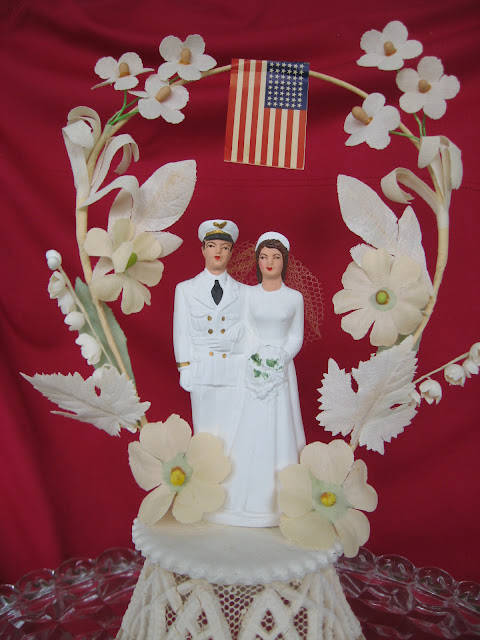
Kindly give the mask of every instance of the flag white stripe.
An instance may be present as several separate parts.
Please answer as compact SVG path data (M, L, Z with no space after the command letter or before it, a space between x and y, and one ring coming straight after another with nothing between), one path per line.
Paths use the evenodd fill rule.
M243 161L244 163L248 163L249 159L251 140L251 133L253 104L255 75L256 61L251 59L250 64L251 64L248 79L248 87L246 111L245 132L244 138Z
M279 148L278 167L283 168L285 165L286 139L287 131L287 124L288 112L285 108L281 112L281 121L279 137Z
M275 129L276 109L270 109L270 114L268 136L267 154L266 165L271 167L273 163L273 157L274 137Z
M244 66L244 60L239 58L238 65L237 83L236 92L236 97L233 129L232 138L232 143L231 162L237 162L239 130L240 122L240 116L242 100L241 101L243 84Z
M291 152L290 163L290 168L297 168L298 149L299 131L300 111L295 110L293 115L292 138Z

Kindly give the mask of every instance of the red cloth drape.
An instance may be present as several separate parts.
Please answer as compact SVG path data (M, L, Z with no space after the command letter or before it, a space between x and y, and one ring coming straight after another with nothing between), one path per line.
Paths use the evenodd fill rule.
M99 57L137 51L146 66L157 67L162 62L157 48L164 36L200 33L219 66L229 64L232 57L310 61L311 69L341 78L369 92L384 92L389 104L399 104L393 73L357 67L360 37L370 28L382 29L390 20L399 19L424 46L424 54L441 57L447 74L459 77L462 92L449 102L444 119L426 122L431 135L445 134L463 149L464 184L452 197L450 258L435 313L421 342L418 372L424 374L463 352L479 339L479 201L477 112L479 103L478 59L480 38L478 2L472 0L388 3L378 1L333 3L248 0L240 3L200 0L170 3L147 0L58 0L51 2L4 0L0 11L2 79L0 178L2 182L1 361L0 582L15 581L25 572L44 566L54 567L70 556L95 556L107 547L131 545L130 528L143 494L132 479L127 460L127 444L134 436L126 432L116 439L87 425L49 413L53 406L20 377L19 373L81 372L86 378L91 372L46 290L50 275L43 253L53 247L63 254L64 267L72 278L81 274L74 233L74 187L61 133L69 109L82 104L96 109L104 122L121 104L122 96L110 87L90 91L99 80L92 70ZM190 420L189 396L179 387L170 337L174 284L196 274L203 267L196 232L199 222L212 217L232 218L240 226L240 240L254 242L261 233L274 227L289 237L293 254L322 281L325 301L323 341L305 346L296 360L307 439L331 439L317 424L319 386L330 356L348 371L373 351L367 339L357 343L341 330L330 300L350 259L348 250L360 241L342 223L336 196L336 178L339 172L359 178L380 193L379 180L396 166L416 167L416 153L410 142L396 136L386 151L345 147L344 118L360 100L349 92L312 78L310 86L305 171L293 171L237 165L222 162L229 76L224 73L189 86L190 100L180 126L136 118L123 130L133 135L140 148L140 161L129 169L142 182L164 163L193 157L198 163L198 183L187 213L171 230L185 240L180 250L165 259L165 276L153 293L152 305L137 316L122 317L118 304L113 307L126 333L141 398L152 402L149 420L162 420L175 411ZM370 517L372 531L368 546L375 554L402 554L419 566L438 565L460 579L480 580L478 557L478 410L479 378L471 378L463 388L444 386L444 397L438 406L422 405L412 424L386 448L385 456L358 450L369 467L369 479L379 492L379 508ZM429 265L435 263L436 231L432 213L416 198L412 203L421 222ZM105 226L109 203L103 201L91 209L90 226ZM402 112L403 122L416 131L414 118ZM405 207L390 204L399 216ZM426 170L415 171L428 181Z

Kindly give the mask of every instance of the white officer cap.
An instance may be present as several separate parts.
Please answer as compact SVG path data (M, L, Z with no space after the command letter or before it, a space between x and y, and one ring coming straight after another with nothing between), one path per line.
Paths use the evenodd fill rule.
M211 239L219 239L234 243L237 241L239 234L239 230L236 224L233 221L217 219L218 220L209 220L201 223L198 230L198 236L201 242Z

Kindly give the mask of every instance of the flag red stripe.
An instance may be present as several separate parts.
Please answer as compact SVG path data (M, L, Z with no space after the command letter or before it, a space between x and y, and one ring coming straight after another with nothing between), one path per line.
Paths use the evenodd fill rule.
M291 168L291 153L292 141L293 121L294 111L289 109L287 116L287 129L286 133L285 156L285 167Z
M262 136L261 156L260 165L266 165L267 159L268 135L271 109L265 109L264 114L264 118Z
M238 77L238 59L233 59L230 80L227 117L225 142L224 157L225 161L231 161L233 129L235 109L235 99Z

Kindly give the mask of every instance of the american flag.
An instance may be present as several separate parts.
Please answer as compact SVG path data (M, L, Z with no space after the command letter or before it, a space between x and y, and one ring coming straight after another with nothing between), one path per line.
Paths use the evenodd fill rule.
M304 169L309 63L302 62L288 62L233 59L232 64L229 95L224 160L230 162L296 169Z

